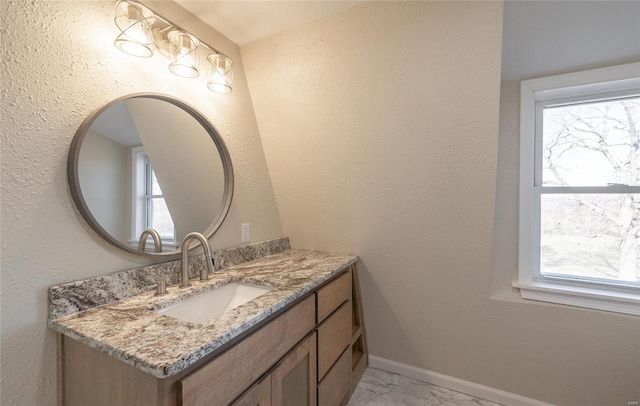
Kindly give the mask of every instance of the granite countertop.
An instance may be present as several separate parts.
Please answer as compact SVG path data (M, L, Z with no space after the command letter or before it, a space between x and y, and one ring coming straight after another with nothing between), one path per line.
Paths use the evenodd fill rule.
M355 262L358 258L352 255L298 250L289 250L237 265L215 272L208 281L191 280L192 287L184 289L172 286L167 289L168 295L156 296L152 293L146 293L50 320L49 325L52 329L115 357L158 378L165 378L176 374L209 354L317 287ZM195 324L155 313L154 311L233 281L251 283L273 287L274 289L255 299L225 313L218 318L204 324Z

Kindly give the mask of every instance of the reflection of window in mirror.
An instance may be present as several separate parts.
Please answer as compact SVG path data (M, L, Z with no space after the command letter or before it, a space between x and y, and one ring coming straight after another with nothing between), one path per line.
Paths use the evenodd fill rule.
M132 148L132 210L131 223L132 236L130 242L132 246L137 248L139 237L144 230L154 228L160 235L164 247L176 248L178 239L174 224L157 178L149 159L142 146ZM149 237L147 244L147 249L153 249L153 240Z

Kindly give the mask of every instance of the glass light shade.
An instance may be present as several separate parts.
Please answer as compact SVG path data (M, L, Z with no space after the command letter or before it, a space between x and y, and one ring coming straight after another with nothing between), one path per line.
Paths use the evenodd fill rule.
M209 90L219 93L230 93L232 90L232 84L233 76L232 63L231 59L221 54L210 54L207 58L209 64L209 68L207 86Z
M169 34L170 47L169 47L171 62L168 69L173 73L179 76L189 78L196 78L199 74L198 70L199 64L199 52L198 50L199 42L196 38L184 31L174 31Z
M116 3L116 12L114 21L120 32L113 44L118 48L128 54L140 57L149 57L153 55L153 37L151 27L155 20L155 16L152 11L138 3L132 2L125 0L121 0Z

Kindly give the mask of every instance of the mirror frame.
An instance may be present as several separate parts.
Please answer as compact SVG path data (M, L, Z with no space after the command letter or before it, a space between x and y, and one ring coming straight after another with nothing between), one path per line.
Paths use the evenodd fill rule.
M211 223L202 234L208 239L220 228L229 211L233 197L234 185L234 177L231 159L227 148L222 138L211 122L201 113L190 105L174 97L157 93L135 93L120 97L107 103L94 111L85 119L76 132L71 144L68 156L67 169L68 180L72 197L81 214L98 235L113 245L128 252L149 257L162 257L169 259L180 257L180 249L160 253L150 252L141 252L125 244L111 236L99 223L90 210L81 192L78 166L81 147L86 134L98 116L111 106L121 101L136 98L147 98L161 100L174 105L186 112L202 125L212 139L220 155L224 172L224 193L222 199L222 208ZM191 250L201 244L190 245Z

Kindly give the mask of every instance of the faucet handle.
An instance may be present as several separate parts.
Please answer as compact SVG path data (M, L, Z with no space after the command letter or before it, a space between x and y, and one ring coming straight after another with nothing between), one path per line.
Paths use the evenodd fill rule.
M207 250L205 250L205 266L201 268L200 280L202 281L206 281L208 280L210 275L215 271L215 266L213 258L210 254L210 249L208 253L207 254Z
M167 294L166 285L166 278L164 274L162 274L158 280L156 291L155 295L158 296Z

